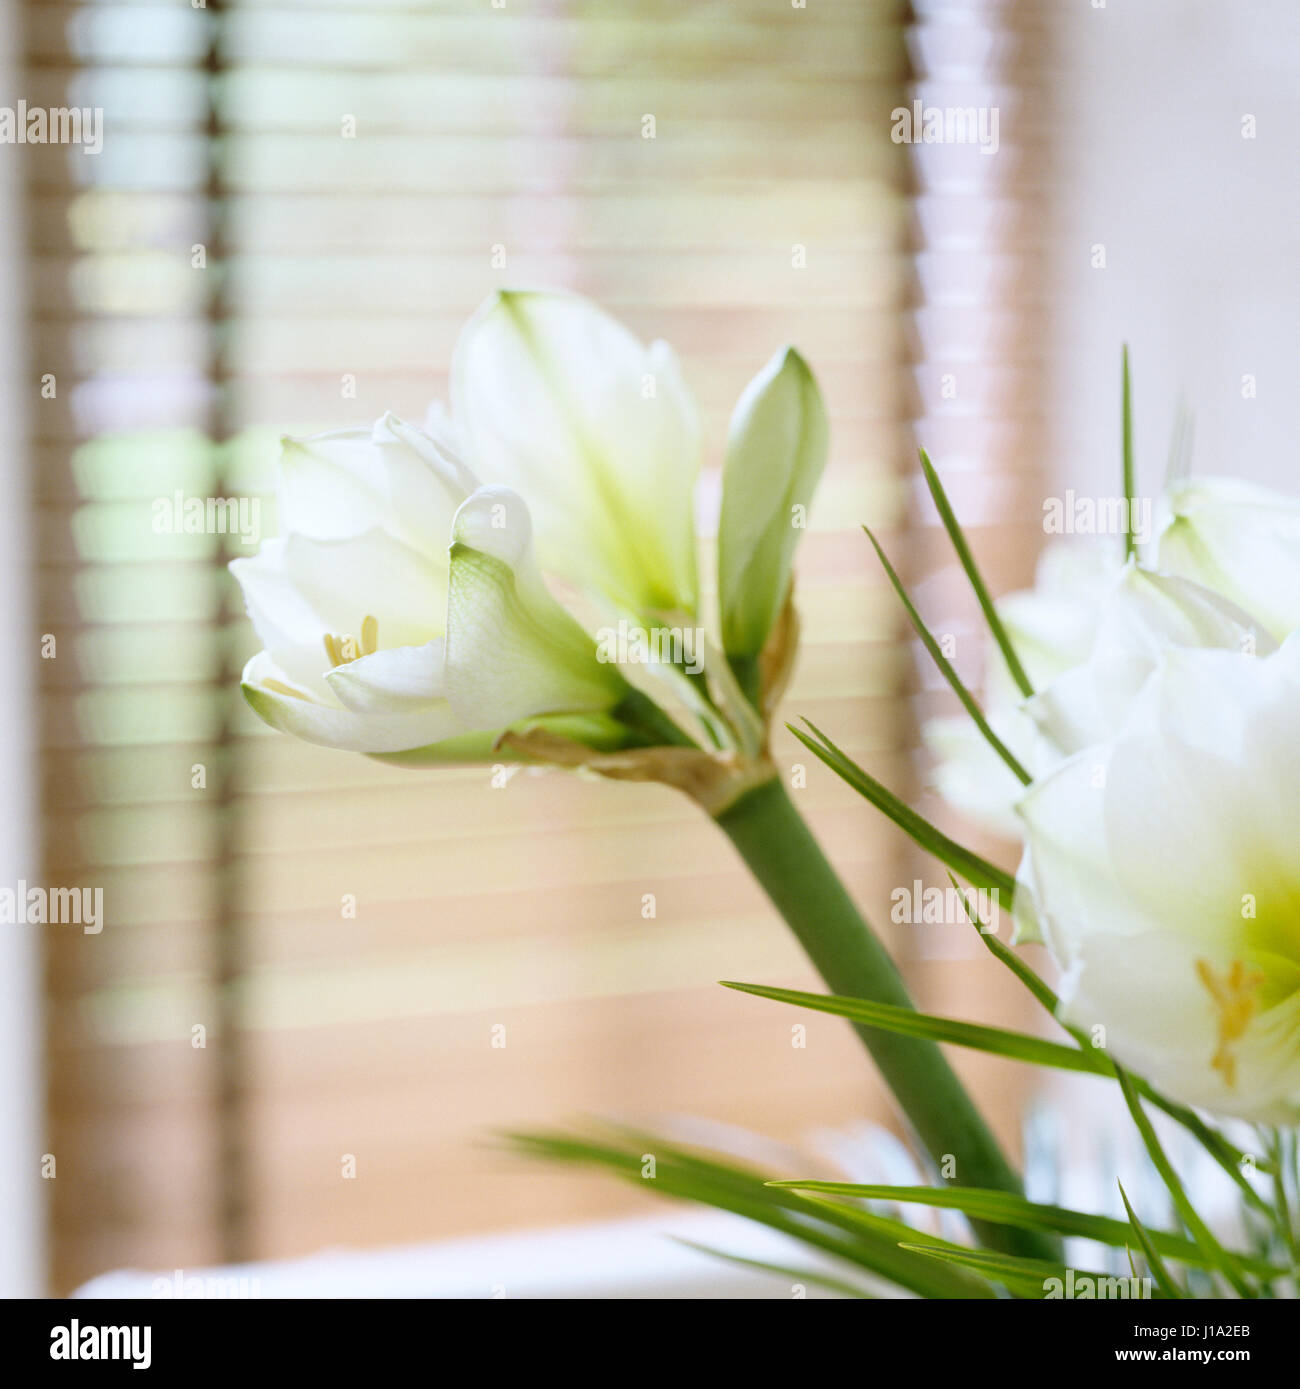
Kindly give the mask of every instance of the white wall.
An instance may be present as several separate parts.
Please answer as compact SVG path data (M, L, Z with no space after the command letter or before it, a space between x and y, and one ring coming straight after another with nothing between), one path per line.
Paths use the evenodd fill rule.
M1055 0L1062 80L1052 96L1060 123L1056 226L1051 230L1053 341L1053 454L1048 467L1055 486L1095 495L1118 490L1119 345L1127 339L1133 356L1137 453L1142 492L1159 487L1179 392L1195 414L1194 471L1230 473L1297 487L1296 390L1300 377L1300 5L1294 0L1109 0ZM1089 266L1093 243L1106 245L1106 269ZM1241 377L1255 374L1258 398L1242 400ZM1248 113L1257 119L1256 139L1243 139L1241 122Z

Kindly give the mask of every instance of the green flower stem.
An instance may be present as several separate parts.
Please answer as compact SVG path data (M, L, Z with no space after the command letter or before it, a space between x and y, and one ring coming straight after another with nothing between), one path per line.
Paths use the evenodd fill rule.
M775 778L743 795L715 818L795 934L833 993L904 1007L914 1007L891 956L860 914L779 781ZM1020 1180L936 1043L860 1026L856 1029L937 1167L944 1168L946 1156L955 1160L954 1181L1022 1195ZM1054 1242L1042 1233L984 1224L978 1227L985 1246L1037 1258L1055 1257Z

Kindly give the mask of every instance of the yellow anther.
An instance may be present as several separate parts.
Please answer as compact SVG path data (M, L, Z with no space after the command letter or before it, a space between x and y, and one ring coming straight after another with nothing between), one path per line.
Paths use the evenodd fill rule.
M377 618L368 614L363 620L360 641L352 635L338 636L327 633L323 636L324 646L332 668L355 661L361 656L373 654L377 649L378 627Z
M1198 976L1210 994L1218 1015L1218 1047L1210 1065L1220 1072L1229 1089L1236 1084L1236 1059L1230 1046L1243 1036L1250 1022L1259 1010L1259 991L1265 981L1265 974L1257 968L1248 966L1240 959L1234 960L1226 974L1218 975L1208 961L1199 958L1195 965Z

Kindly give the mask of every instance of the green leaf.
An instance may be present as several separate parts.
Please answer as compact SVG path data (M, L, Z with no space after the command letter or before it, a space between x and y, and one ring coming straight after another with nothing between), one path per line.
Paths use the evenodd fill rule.
M702 1243L679 1237L672 1237L675 1243L737 1266L788 1278L796 1282L818 1286L841 1295L859 1299L871 1299L875 1296L865 1289L825 1274L741 1256Z
M802 730L790 724L785 725L801 743L922 847L977 887L996 889L1004 906L1010 906L1016 884L1013 878L977 854L950 839L853 761L810 721L805 720L815 737L810 737Z
M1091 1074L1111 1075L1110 1064L1103 1058L1077 1048L1046 1041L1030 1035L857 999L721 980L723 986L749 994L841 1016L864 1025L944 1043L958 1045L1036 1065Z
M780 1231L813 1248L846 1261L904 1289L929 1298L992 1297L994 1292L986 1283L968 1273L951 1270L937 1279L929 1263L899 1249L896 1234L888 1227L874 1227L843 1206L765 1187L770 1174L703 1156L636 1130L611 1128L606 1137L540 1132L507 1134L513 1150L537 1158L603 1168L639 1187L735 1213ZM655 1158L654 1179L644 1177L644 1155Z
M1071 1269L1063 1264L982 1250L927 1244L907 1243L901 1247L922 1255L976 1271L1002 1284L1015 1296L1044 1298L1048 1281L1055 1279L1064 1284ZM1110 1275L1075 1268L1074 1272L1076 1279L1081 1276L1096 1280L1110 1279Z
M1023 785L1029 785L1033 778L992 729L979 706L964 685L952 664L946 658L909 596L883 549L870 529L863 525L864 531L874 548L900 601L927 651L984 738Z
M1275 1128L1266 1138L1273 1171L1272 1185L1275 1196L1275 1222L1294 1262L1300 1262L1300 1249L1287 1188L1288 1173L1295 1173L1299 1135L1293 1132L1289 1136L1285 1130Z
M1130 1077L1137 1093L1192 1133L1221 1168L1236 1184L1247 1202L1269 1218L1277 1220L1277 1213L1249 1182L1240 1168L1245 1156L1230 1143L1222 1134L1208 1126L1194 1111L1165 1097L1140 1078ZM1257 1169L1265 1171L1264 1165L1256 1162Z
M932 498L985 618L1014 682L1027 699L1035 692L1017 656L981 576L937 474L926 452L923 448L920 452L920 461Z
M1133 1231L1137 1237L1153 1276L1167 1296L1173 1298L1181 1298L1185 1295L1166 1267L1153 1239L1136 1215L1121 1183L1117 1183Z
M999 939L995 932L985 931L975 916L960 889L956 879L951 872L947 875L953 886L957 890L967 917L976 928L977 933L984 946L1018 978L1059 1025L1064 1027L1057 1017L1059 998L1047 983L1022 959Z
M1222 1274L1241 1297L1252 1297L1253 1293L1242 1277L1233 1259L1222 1247L1197 1212L1162 1147L1151 1123L1143 1110L1132 1080L1122 1067L1114 1067L1126 1103L1151 1158L1169 1191L1179 1215L1216 1270Z
M913 1005L890 954L850 899L776 776L741 795L715 818L785 919L832 993L876 1001L911 1011ZM922 1143L937 1163L954 1151L960 1153L964 1179L975 1185L1020 1192L1020 1178L939 1046L927 1041L861 1025L856 1030ZM1046 1241L1023 1232L993 1228L985 1236L991 1247L1045 1257L1055 1256Z
M1211 1128L1192 1110L1167 1098L1139 1077L1132 1077L1138 1093L1188 1130L1239 1189L1244 1199L1257 1210L1282 1228L1278 1213L1247 1180L1240 1167L1244 1156L1217 1131ZM1059 998L1046 982L1012 950L990 933L977 930L979 925L963 900L966 911L985 946L1021 980L1047 1012L1084 1049L1088 1049L1088 1039L1083 1032L1062 1021L1058 1015ZM955 888L956 880L949 874Z
M1012 1194L971 1187L894 1186L811 1180L784 1180L770 1184L777 1188L870 1200L920 1204L935 1208L959 1210L973 1219L1050 1231L1064 1237L1086 1238L1114 1247L1126 1247L1133 1232L1126 1221L1047 1204L1040 1204ZM1158 1257L1163 1255L1195 1267L1212 1267L1203 1249L1182 1235L1170 1232L1145 1232ZM1274 1266L1263 1260L1243 1257L1242 1262L1249 1272L1271 1279L1289 1276L1290 1270Z

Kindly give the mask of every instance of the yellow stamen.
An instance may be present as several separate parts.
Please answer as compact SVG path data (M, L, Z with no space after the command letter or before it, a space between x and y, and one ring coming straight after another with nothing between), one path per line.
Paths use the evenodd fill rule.
M1210 1064L1222 1074L1226 1085L1231 1089L1236 1083L1236 1058L1230 1046L1243 1036L1250 1022L1259 1010L1259 991L1265 981L1265 974L1257 968L1248 966L1240 959L1234 960L1226 974L1219 976L1207 960L1199 959L1194 963L1198 976L1210 994L1218 1015L1218 1048Z
M332 668L355 661L362 656L372 654L377 650L378 630L377 619L370 614L363 619L360 642L352 635L337 636L327 633L323 635L324 646Z

